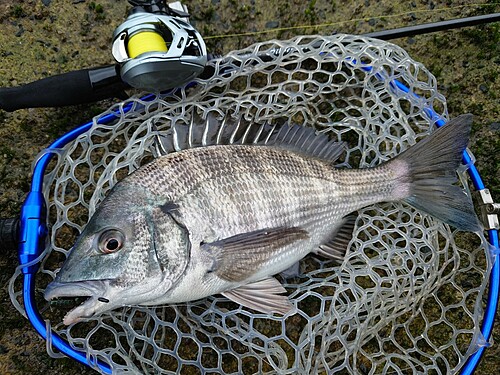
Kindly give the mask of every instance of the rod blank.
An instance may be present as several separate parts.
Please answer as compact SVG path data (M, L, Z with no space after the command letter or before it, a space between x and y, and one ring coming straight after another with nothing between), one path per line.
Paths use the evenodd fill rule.
M418 35L458 28L473 26L500 21L500 13L495 13L491 14L450 20L424 24L388 30L385 30L363 34L365 36L386 40Z

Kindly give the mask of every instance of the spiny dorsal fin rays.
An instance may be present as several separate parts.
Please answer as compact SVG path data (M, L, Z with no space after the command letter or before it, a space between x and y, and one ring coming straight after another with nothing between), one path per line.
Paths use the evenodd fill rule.
M304 154L309 156L327 161L331 163L335 162L345 150L345 143L341 142L331 142L326 135L315 131L314 129L296 125L291 125L283 124L277 133L272 135L266 145L277 147L282 147L286 149Z
M153 140L153 144L155 148L156 154L157 155L162 156L160 155L165 155L169 153L168 149L168 140L165 134L162 134L157 127L155 123L155 119L151 119L151 128L153 132L154 136Z
M260 124L247 122L241 118L233 118L227 115L221 120L217 119L214 114L209 112L204 120L196 113L192 116L188 125L181 123L174 123L171 128L164 135L156 137L154 141L163 143L156 148L166 153L191 148L214 145L237 144L245 144L266 145L281 148L300 153L332 163L336 161L345 150L345 143L331 142L325 134L318 133L313 129L297 125L284 124L280 126L267 123Z
M220 126L218 130L216 139L215 143L218 144L222 144L226 143L223 141L223 134L224 130L226 130L228 126L228 118L226 115L222 120L221 126ZM234 134L237 130L238 126L236 125L234 128L233 132L231 132L231 134L228 139L228 143L232 137L233 138L234 138Z
M236 144L253 144L261 141L262 134L269 136L274 127L267 124L246 124L242 127L243 121L241 118L237 119L233 119L227 116L220 121L213 114L209 113L204 120L199 115L194 114L187 125L181 122L174 122L170 129L166 131L163 135L155 140L163 143L161 149L165 150L169 152L198 147L203 147L215 145Z
M189 140L188 144L189 148L193 148L194 147L193 138L193 130L195 129L194 125L194 116L192 116L190 120L189 130L188 135L189 133Z
M268 133L268 135L264 141L263 140L264 144L268 144L273 134L274 133L277 126L278 125L274 124ZM264 124L263 126L265 126Z

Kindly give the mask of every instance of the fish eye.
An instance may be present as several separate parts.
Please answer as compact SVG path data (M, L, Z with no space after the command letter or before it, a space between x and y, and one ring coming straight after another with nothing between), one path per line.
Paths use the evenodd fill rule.
M123 247L124 241L124 236L122 232L118 230L114 229L110 229L105 231L100 235L98 243L99 243L99 249L102 253L107 254L113 253L119 250Z

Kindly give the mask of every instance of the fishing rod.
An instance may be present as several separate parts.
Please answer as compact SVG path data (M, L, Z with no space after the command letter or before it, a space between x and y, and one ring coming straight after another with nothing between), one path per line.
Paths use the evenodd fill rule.
M363 35L366 36L384 40L388 40L413 36L460 28L475 26L488 23L496 22L500 21L500 13L494 13L490 14L449 20L412 26L403 27L399 28L368 33Z

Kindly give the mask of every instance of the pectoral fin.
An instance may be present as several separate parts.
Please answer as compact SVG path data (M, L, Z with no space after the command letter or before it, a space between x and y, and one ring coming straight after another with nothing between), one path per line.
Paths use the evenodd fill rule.
M235 289L221 293L231 300L244 306L260 312L269 314L273 312L276 312L284 315L294 308L287 297L279 294L287 292L286 290L275 278L271 277L266 279L239 287Z
M280 227L276 228L265 229L237 235L222 240L207 244L202 245L203 250L211 253L215 260L212 272L214 272L221 278L228 281L236 282L240 282L245 280L255 273L262 265L275 256L287 246L297 241L303 240L309 237L308 232L303 229L295 227Z

